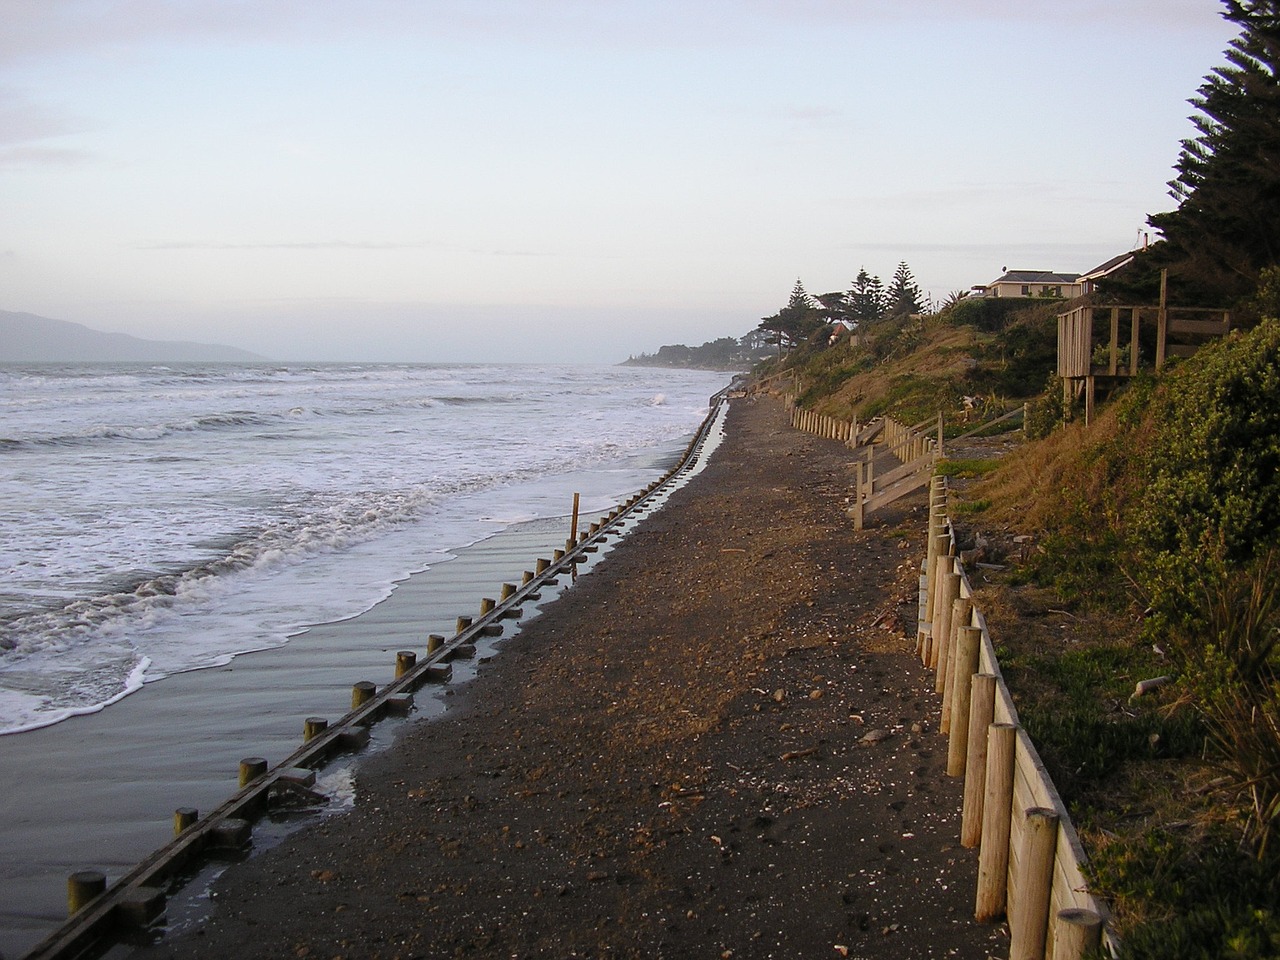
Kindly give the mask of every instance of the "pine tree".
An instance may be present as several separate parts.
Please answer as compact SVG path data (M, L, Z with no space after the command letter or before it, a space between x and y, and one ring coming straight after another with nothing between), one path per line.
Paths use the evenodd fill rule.
M847 297L850 314L855 323L861 326L867 323L873 323L883 317L885 312L885 293L882 281L876 276L870 275L863 266L859 272Z
M886 295L887 303L886 313L890 316L899 316L923 313L922 293L915 281L910 269L904 260L898 266Z
M776 314L763 319L757 328L771 334L770 342L777 342L780 354L784 349L790 349L804 341L824 323L819 310L813 299L805 290L801 281L797 279L786 305Z
M1176 211L1150 216L1149 221L1165 238L1146 259L1151 267L1169 266L1172 282L1202 299L1228 302L1253 293L1262 269L1280 263L1280 49L1280 0L1224 0L1226 19L1240 25L1242 31L1225 52L1227 64L1213 69L1190 102L1198 112L1192 119L1198 134L1183 141L1175 179L1170 182L1171 195L1179 202Z
M842 291L818 294L815 298L820 306L820 312L824 320L832 323L845 320L851 320L848 297L846 293Z

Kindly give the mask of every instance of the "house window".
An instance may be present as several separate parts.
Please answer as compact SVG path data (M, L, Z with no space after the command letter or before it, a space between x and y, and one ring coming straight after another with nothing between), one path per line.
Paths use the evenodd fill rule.
M1031 289L1030 285L1022 285L1021 290L1021 294L1023 297L1027 297L1031 296Z

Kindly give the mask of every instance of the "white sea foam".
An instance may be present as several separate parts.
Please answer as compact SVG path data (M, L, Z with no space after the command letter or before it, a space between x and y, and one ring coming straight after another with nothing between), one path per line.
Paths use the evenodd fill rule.
M705 414L707 399L726 378L701 372L613 368L373 365L42 366L0 368L0 478L6 497L0 554L0 731L31 727L101 707L149 680L223 662L240 652L277 645L307 624L353 616L385 597L395 581L514 521L565 514L573 492L583 493L584 513L599 513L649 480Z

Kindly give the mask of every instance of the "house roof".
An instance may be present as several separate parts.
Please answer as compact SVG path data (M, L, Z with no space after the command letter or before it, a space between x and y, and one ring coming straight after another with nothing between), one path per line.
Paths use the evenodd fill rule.
M1081 275L1032 270L1014 270L1006 272L1003 276L992 282L991 286L998 283L1035 284L1048 284L1075 283L1079 281Z
M1080 276L1080 281L1095 280L1106 276L1125 266L1135 258L1135 250L1115 256Z

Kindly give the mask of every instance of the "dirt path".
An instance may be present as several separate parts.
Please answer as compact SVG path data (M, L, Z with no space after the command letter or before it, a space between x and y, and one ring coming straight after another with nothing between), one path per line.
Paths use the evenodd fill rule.
M937 697L914 655L915 569L923 544L923 498L877 518L873 529L856 533L842 511L852 480L847 449L791 430L777 402L738 400L731 409L727 438L703 472L537 619L531 620L465 690L448 718L413 727L393 749L361 765L358 806L229 871L217 887L215 915L201 930L148 951L147 957L350 957L981 958L1005 952L1002 931L971 922L976 856L958 846L960 783L945 777L945 742L936 732Z

